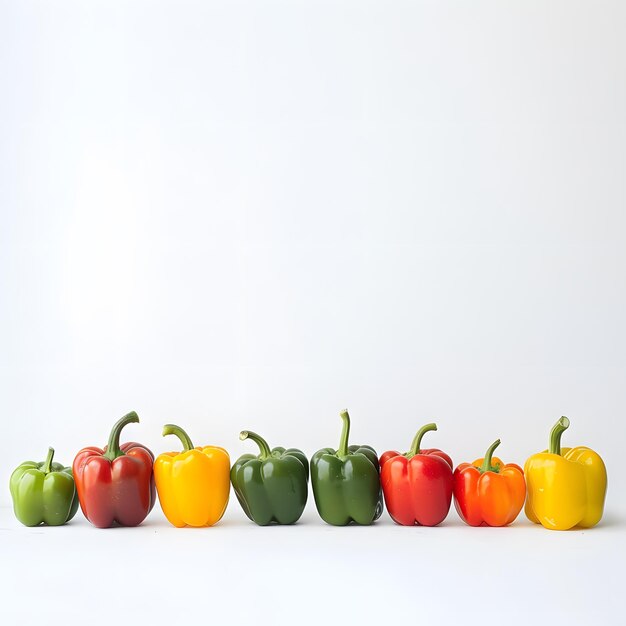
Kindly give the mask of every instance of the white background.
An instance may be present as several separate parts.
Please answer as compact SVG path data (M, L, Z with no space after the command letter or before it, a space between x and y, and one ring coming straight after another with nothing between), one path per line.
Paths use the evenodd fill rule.
M12 624L31 623L54 610L57 617L95 612L95 623L111 618L110 601L124 613L172 619L187 606L206 621L250 618L273 621L424 618L475 624L480 618L521 623L539 614L576 624L595 619L618 623L618 569L625 559L623 515L626 377L626 8L622 2L375 1L24 2L0 0L0 474L5 486L12 469L24 459L43 459L49 444L67 465L82 446L105 443L111 423L133 408L142 420L123 434L160 452L177 446L159 435L164 422L180 423L198 444L224 445L234 457L253 448L237 439L243 427L262 433L272 445L299 446L308 453L339 443L339 410L347 406L353 418L352 442L405 450L418 426L435 419L440 427L423 442L447 450L456 462L473 460L501 436L500 457L517 463L546 446L550 426L563 413L573 421L563 445L587 444L605 457L610 481L605 521L593 532L549 533L520 520L510 529L465 529L453 511L441 529L401 529L385 518L373 528L331 529L317 519L312 498L301 526L261 530L246 521L234 498L222 525L201 532L170 529L157 508L143 528L96 532L80 516L65 529L24 529L12 518L8 489L1 489L0 611ZM39 602L23 609L24 580L42 572L65 581L62 602L47 582L37 582Z

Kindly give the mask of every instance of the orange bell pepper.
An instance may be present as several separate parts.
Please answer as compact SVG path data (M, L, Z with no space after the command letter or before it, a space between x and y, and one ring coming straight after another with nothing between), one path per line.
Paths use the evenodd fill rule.
M456 469L453 476L453 490L456 509L463 521L471 526L506 526L514 521L523 507L526 494L526 486L523 471L517 464L503 464L499 458L493 456L493 452L502 443L498 439L490 446L484 458L475 460L472 464L462 463Z

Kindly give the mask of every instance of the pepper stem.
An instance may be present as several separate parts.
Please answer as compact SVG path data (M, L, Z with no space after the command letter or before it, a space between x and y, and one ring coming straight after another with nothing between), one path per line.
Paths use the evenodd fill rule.
M339 447L337 453L339 457L344 457L348 455L348 444L350 428L350 418L347 409L344 409L340 414L343 421L343 425L342 430Z
M486 453L482 464L479 470L482 473L490 471L494 471L497 472L500 468L496 466L492 466L492 457L495 450L500 444L502 440L497 439L488 449Z
M124 455L124 451L121 451L119 442L122 429L128 424L133 423L139 423L137 412L133 411L123 417L114 424L109 437L106 453L103 454L104 457L111 461L120 456Z
M176 425L172 424L167 424L163 426L162 436L173 435L177 436L180 440L183 446L183 451L185 452L194 449L193 443L187 433L180 427Z
M43 472L47 474L51 472L51 466L55 451L52 447L49 447L46 459L45 460L42 469Z
M570 421L566 416L562 416L553 427L550 434L549 449L549 453L560 455L561 453L561 436L570 425Z
M437 427L435 423L430 423L421 427L417 432L412 442L411 447L409 452L406 456L410 458L420 453L420 449L421 441L423 437L427 432L432 431L436 431Z
M251 431L242 431L239 436L240 440L244 440L249 439L253 440L260 448L260 452L259 459L264 460L271 456L271 451L266 441L259 435Z

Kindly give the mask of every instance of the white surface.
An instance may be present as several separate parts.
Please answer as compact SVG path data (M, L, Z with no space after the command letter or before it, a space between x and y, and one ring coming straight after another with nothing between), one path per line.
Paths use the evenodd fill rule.
M501 457L518 462L545 446L550 426L563 413L573 421L564 445L584 443L600 451L609 469L608 521L598 532L554 535L534 529L478 530L329 529L320 525L262 531L243 524L235 507L232 521L213 531L181 533L151 523L141 530L98 533L77 523L66 529L25 531L8 522L2 536L3 611L13 611L29 590L16 573L47 569L79 572L74 589L127 577L158 606L176 601L148 583L182 566L194 612L217 602L222 619L271 588L276 572L289 575L265 613L294 607L320 583L328 597L312 608L331 616L362 611L334 604L341 592L377 613L391 597L400 616L464 611L464 598L487 611L478 588L496 588L497 618L580 609L585 617L609 616L614 604L616 548L626 476L622 467L626 397L626 185L626 5L618 1L356 1L40 2L0 0L0 453L2 482L24 458L42 458L49 444L67 464L83 445L104 444L112 421L134 408L143 421L124 433L159 452L175 445L159 437L163 422L179 422L197 442L224 445L233 458L252 449L236 439L241 428L253 428L275 445L299 446L309 453L339 441L339 409L351 409L354 442L405 449L419 425L435 419L440 429L424 443L446 449L456 462L477 458L496 437L502 438ZM125 571L114 548L150 565L145 579ZM489 547L495 564L483 584L478 552ZM90 594L75 597L68 610L102 608ZM133 612L131 586L117 595L124 610ZM243 570L242 600L228 594ZM80 549L58 563L67 546ZM219 575L201 573L219 564Z
M266 619L269 623L288 624L364 620L369 624L414 619L418 624L430 619L439 624L479 624L484 617L489 623L526 624L550 620L551 624L619 624L623 613L624 524L611 517L593 531L550 532L523 520L506 529L470 528L463 525L454 511L440 528L397 527L386 515L373 527L331 528L316 517L312 501L302 522L292 527L257 527L246 519L234 501L222 523L210 529L174 529L155 511L141 528L97 530L80 517L66 527L26 529L14 520L9 509L0 509L3 564L0 581L8 624L31 624L49 621L51 605L56 618L77 624L86 611L92 624L109 624L113 613L136 617L144 623L166 623L189 618L211 623Z

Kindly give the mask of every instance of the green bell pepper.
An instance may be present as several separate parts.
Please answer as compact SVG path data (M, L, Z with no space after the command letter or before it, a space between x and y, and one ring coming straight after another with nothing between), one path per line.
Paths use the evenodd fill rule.
M270 449L266 441L256 433L244 430L240 435L240 440L251 439L260 447L260 454L256 456L249 454L242 455L233 465L230 474L233 487L238 500L247 516L258 525L264 526L273 522L279 524L293 524L300 518L307 502L309 469L307 457L299 449L278 447Z
M36 526L42 523L52 526L56 526L64 524L73 518L77 511L79 503L71 468L52 461L54 456L54 448L49 448L46 460L40 463L30 461L22 463L13 472L10 479L10 490L13 501L15 515L20 522L27 526Z
M350 422L348 411L344 410L341 414L343 425L339 449L336 451L330 448L321 449L312 456L311 463L311 478L316 507L322 519L331 525L344 526L353 521L362 525L369 525L382 515L383 503L379 472L379 464L376 451L368 446L348 445Z

